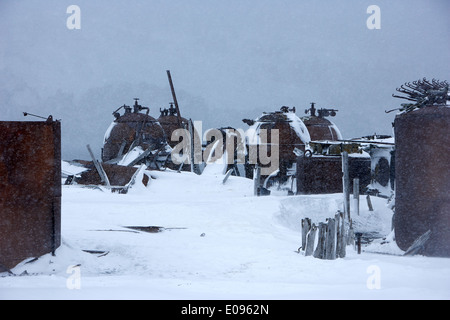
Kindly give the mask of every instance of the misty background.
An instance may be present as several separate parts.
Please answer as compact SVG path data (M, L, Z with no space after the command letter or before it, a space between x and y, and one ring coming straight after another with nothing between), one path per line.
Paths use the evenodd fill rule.
M133 98L140 98L140 103L150 108L150 115L159 118L159 108L166 108L172 100L166 69L171 71L182 116L203 122L203 129L228 126L247 129L241 119L258 117L264 112L277 111L282 106L296 107L298 116L303 116L311 101L319 108L335 108L339 110L336 117L330 118L339 128L345 139L374 134L391 134L395 112L386 114L385 110L399 107L404 101L392 97L395 89L405 82L414 81L424 77L450 81L450 0L351 1L247 0L122 0L76 0L22 1L0 0L0 121L35 121L39 119L22 116L24 111L46 117L51 114L62 122L62 155L65 160L90 158L86 148L89 143L99 157L104 134L113 119L112 112L123 104L133 105ZM70 30L66 27L67 7L74 4L81 8L81 30ZM371 4L381 8L381 30L369 30L365 24L370 15L366 11Z

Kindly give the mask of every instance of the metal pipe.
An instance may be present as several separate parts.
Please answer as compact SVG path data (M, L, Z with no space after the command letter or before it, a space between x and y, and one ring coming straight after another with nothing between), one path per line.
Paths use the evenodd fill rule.
M172 80L171 73L170 75L170 70L167 70L167 73L169 82L171 89L172 95L176 109L177 113L178 124L181 129L182 122L181 119L181 116L177 100L174 87Z

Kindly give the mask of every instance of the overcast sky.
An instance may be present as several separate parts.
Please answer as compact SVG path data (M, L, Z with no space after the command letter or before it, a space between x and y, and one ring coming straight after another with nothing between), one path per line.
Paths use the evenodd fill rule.
M402 101L391 96L402 83L423 78L450 80L450 0L349 1L253 0L94 0L45 0L0 0L0 120L36 120L22 117L23 111L61 119L63 132L62 149L64 159L90 159L85 144L90 144L99 155L104 133L113 120L112 111L124 104L132 104L135 97L139 97L142 105L150 107L150 115L159 117L159 108L167 107L172 100L166 72L170 68L182 116L203 121L203 128L230 126L246 129L243 118L257 118L263 111L274 111L285 105L296 108L300 117L312 101L319 107L332 107L340 110L333 120L347 139L373 134L392 134L391 124L396 114L385 114L385 110L398 107ZM67 6L77 4L81 11L80 29L69 30L66 24L68 17ZM381 29L368 30L366 22L371 15L366 12L369 5L377 5L381 11Z

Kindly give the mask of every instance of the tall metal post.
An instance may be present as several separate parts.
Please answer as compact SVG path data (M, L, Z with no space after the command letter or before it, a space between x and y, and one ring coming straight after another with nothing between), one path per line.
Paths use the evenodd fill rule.
M358 216L359 216L359 178L354 178L353 181L353 201L355 205L355 210Z
M348 158L348 154L345 150L342 153L342 168L343 176L342 180L343 184L344 206L344 211L345 215L348 219L349 222L350 220L350 204L349 187L350 183L349 182L349 169Z

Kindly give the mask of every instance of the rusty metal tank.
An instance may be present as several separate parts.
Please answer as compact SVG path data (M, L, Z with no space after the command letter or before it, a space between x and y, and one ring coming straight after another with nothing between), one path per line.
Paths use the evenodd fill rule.
M25 121L0 122L0 249L0 272L10 269L25 259L40 256L54 251L61 245L61 123L50 118L46 121L29 122Z
M423 249L423 254L429 256L441 256L450 257L450 125L450 108L446 106L429 106L405 113L397 115L394 122L395 132L395 177L396 181L394 226L397 245L403 250L407 250L415 240L430 230L431 234Z
M268 154L272 155L271 148L272 141L271 140L272 130L278 130L278 150L279 154L278 161L279 163L278 170L272 173L277 175L273 177L274 181L280 184L284 184L290 179L295 179L297 157L305 151L305 144L310 142L310 136L306 127L302 121L295 113L295 108L290 109L284 106L280 111L265 113L255 120L250 120L244 119L243 121L251 126L247 132L249 152L256 150L255 145L259 147L265 143L261 141L261 132L267 131L267 144ZM267 175L261 174L262 181L269 182L271 174ZM258 153L258 166L265 167L260 163L261 151L259 148ZM264 183L264 188L267 186Z
M267 130L268 139L270 139L272 130L276 129L279 133L279 147L280 165L282 162L291 163L295 162L297 158L297 154L294 152L296 148L301 151L305 151L305 144L311 140L308 130L300 118L296 116L295 109L287 109L287 107L282 107L280 111L265 113L255 121L255 128L256 132L260 132L263 129Z
M311 108L306 110L305 113L309 113L311 115L302 117L301 119L309 131L310 137L312 141L317 141L324 140L333 141L342 140L342 136L340 131L334 123L324 117L335 116L338 110L332 109L321 109L317 110L315 107L315 103L311 103Z
M149 108L138 105L138 99L136 99L133 108L125 105L116 110L113 114L116 118L105 133L104 144L102 151L102 161L107 162L119 158L134 148L139 146L144 150L157 150L167 144L166 136L163 128L157 120L149 115ZM125 110L124 114L120 115L119 110L123 108ZM147 110L143 114L141 110Z

